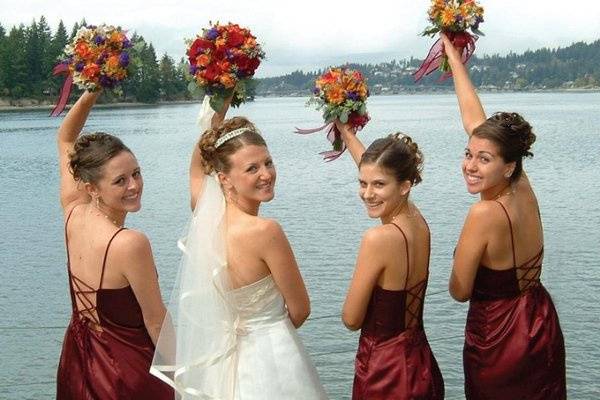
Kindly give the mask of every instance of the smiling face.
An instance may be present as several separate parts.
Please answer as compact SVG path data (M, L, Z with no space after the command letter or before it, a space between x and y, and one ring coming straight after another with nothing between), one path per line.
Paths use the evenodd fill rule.
M365 163L360 165L359 176L359 195L366 207L369 217L374 218L379 218L383 221L391 220L399 211L405 202L411 187L410 181L398 182L395 176L375 163Z
M143 181L139 165L134 155L128 151L122 151L108 160L102 168L102 177L95 183L86 183L87 191L94 197L98 197L102 200L102 205L115 214L138 211L141 207L141 197L143 189Z
M276 172L274 164L268 149L264 146L256 145L245 145L229 156L228 160L231 167L228 172L219 172L221 182L225 191L230 193L232 197L242 208L246 209L246 206L251 209L257 206L262 202L266 202L272 200L274 196L274 187L276 179Z
M492 141L474 136L470 137L462 164L462 170L468 192L472 194L480 193L482 199L491 199L503 190L510 182L510 177L515 167L515 162L506 163L501 156L497 145Z

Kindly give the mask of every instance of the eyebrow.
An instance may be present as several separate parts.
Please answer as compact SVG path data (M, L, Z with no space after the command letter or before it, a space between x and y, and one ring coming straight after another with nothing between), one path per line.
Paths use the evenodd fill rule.
M487 154L492 157L496 157L495 156L494 154L487 151L480 151L476 153L480 155L483 154ZM466 151L470 153L474 153L468 148L469 147L465 148L465 152Z

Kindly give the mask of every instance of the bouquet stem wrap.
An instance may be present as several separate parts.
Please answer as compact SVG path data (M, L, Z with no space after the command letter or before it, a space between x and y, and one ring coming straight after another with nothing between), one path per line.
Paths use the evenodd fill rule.
M444 81L453 75L448 64L447 57L444 52L442 39L440 38L431 47L427 56L417 71L413 74L416 82L426 76L440 68L443 72L438 81ZM464 32L446 32L446 34L452 42L461 52L463 65L467 62L475 51L475 43L479 36Z

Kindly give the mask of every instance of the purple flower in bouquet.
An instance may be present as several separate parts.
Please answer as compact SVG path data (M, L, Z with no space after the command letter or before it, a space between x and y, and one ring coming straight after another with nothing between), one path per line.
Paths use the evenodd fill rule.
M132 47L132 45L131 41L127 38L125 38L122 43L123 48L128 48Z
M349 92L347 95L348 99L355 101L359 100L360 98L360 96L355 92Z
M119 59L119 64L123 67L127 67L129 64L130 60L129 55L127 52L124 52L120 54Z
M78 72L80 72L84 69L85 63L83 62L78 62L75 66L75 70Z
M94 42L96 45L100 45L105 43L105 38L102 36L98 35L94 37Z
M206 39L211 40L215 40L219 35L219 33L215 26L207 31L205 35Z
M105 88L109 88L109 89L114 87L116 83L117 82L113 79L104 75L101 75L99 78L99 82L102 87Z
M198 69L199 68L195 65L190 65L189 70L189 71L191 75L195 75Z

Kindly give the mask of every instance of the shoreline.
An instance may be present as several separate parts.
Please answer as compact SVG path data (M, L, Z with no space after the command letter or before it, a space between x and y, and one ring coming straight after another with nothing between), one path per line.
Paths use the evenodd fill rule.
M31 99L22 99L15 101L21 104L11 105L9 100L0 99L0 113L7 112L34 111L40 111L47 110L49 113L54 107L54 103L41 102ZM173 101L162 101L155 103L125 102L109 103L102 103L94 106L98 108L135 108L152 107L185 104L199 104L199 100L175 100ZM600 93L600 88L578 88L566 89L557 88L553 89L515 90L478 90L479 93ZM433 89L414 91L403 91L399 93L384 93L371 96L419 95L422 94L434 95L454 93L453 89L437 88ZM283 98L306 97L311 97L307 94L299 95L292 94L284 95L271 94L273 95L260 95L255 97L260 98L275 98L279 97ZM66 110L70 109L70 104L65 107Z

